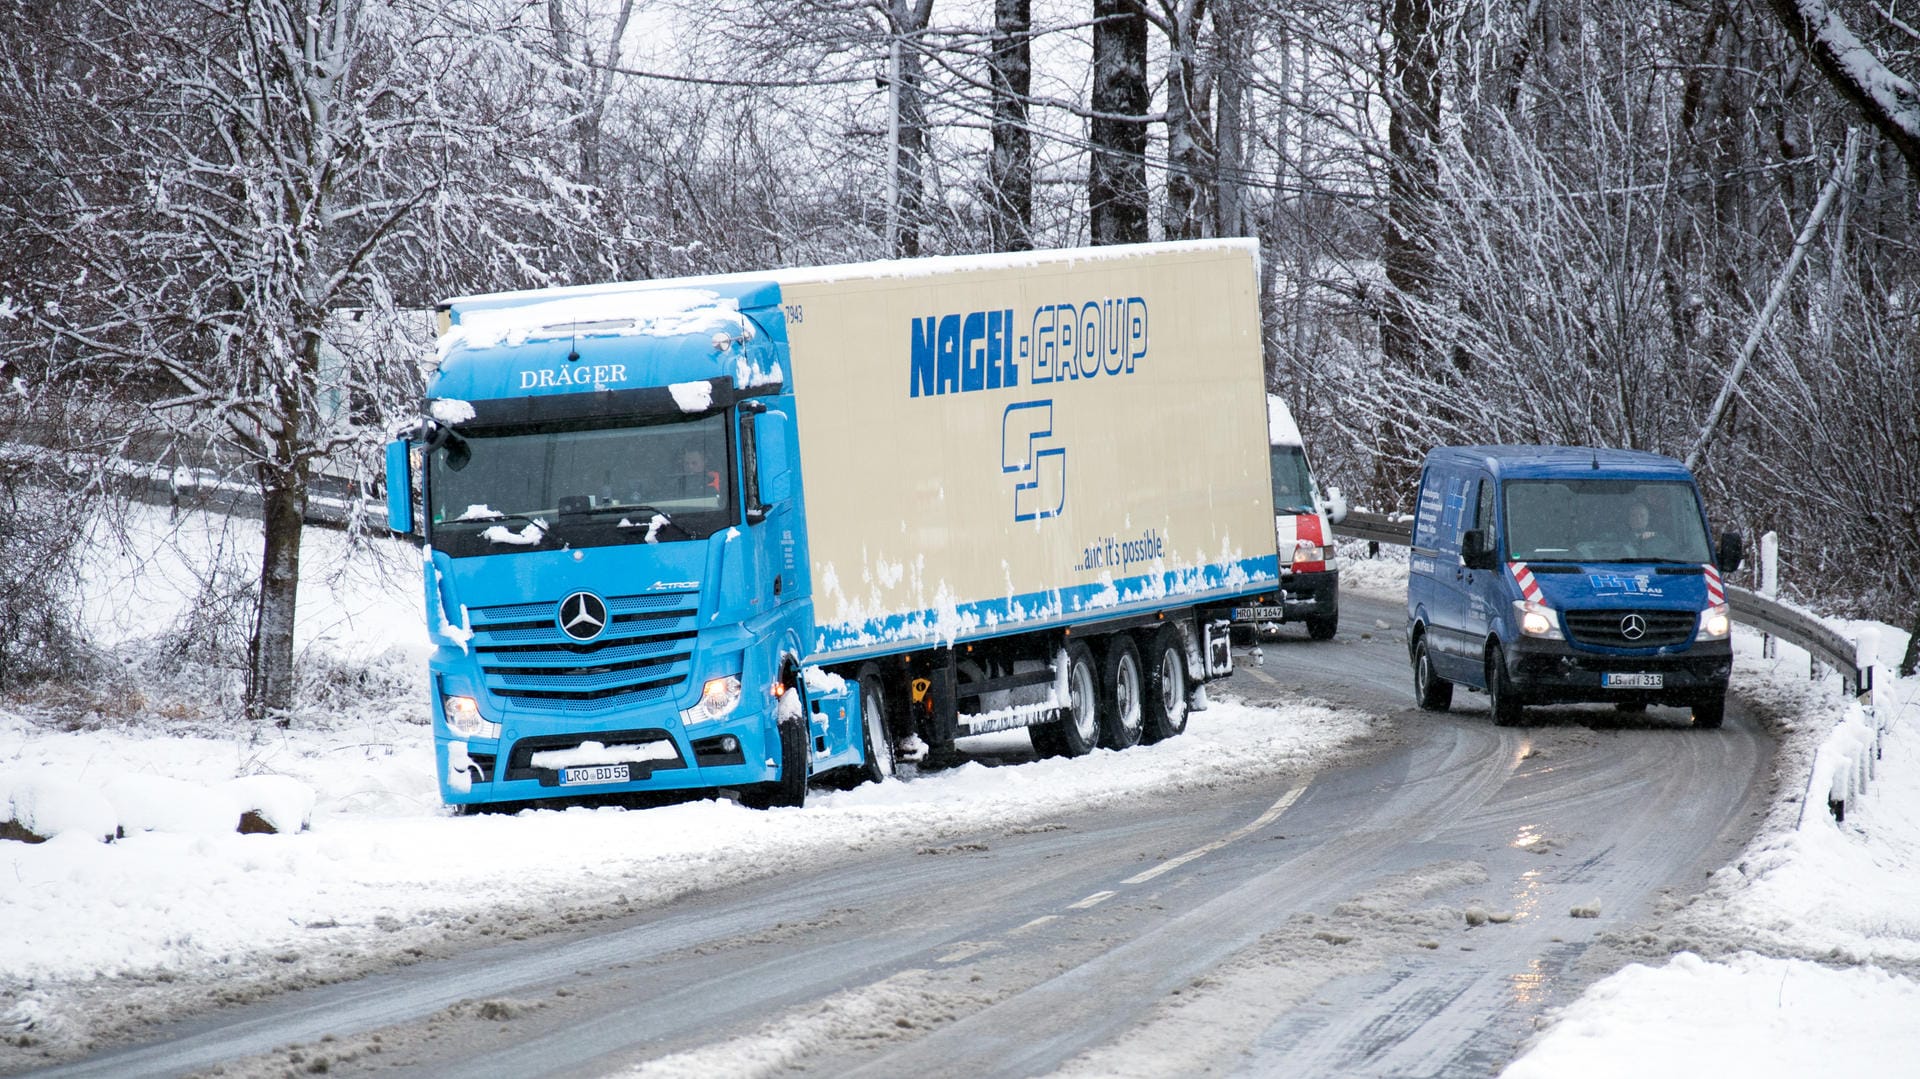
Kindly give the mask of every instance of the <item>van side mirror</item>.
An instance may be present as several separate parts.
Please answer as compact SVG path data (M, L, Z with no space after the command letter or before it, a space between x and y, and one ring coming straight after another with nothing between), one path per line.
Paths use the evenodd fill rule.
M410 445L405 439L388 442L386 449L386 487L388 528L394 533L410 535L415 532L410 461Z
M1338 525L1346 519L1350 509L1349 503L1340 488L1336 486L1327 488L1327 493L1325 510L1331 524Z
M1471 529L1462 534L1460 545L1460 555L1462 562L1468 569L1495 569L1495 554L1489 535L1482 529Z
M1725 532L1720 536L1716 552L1717 567L1724 573L1731 573L1737 569L1744 554L1743 536L1737 532Z

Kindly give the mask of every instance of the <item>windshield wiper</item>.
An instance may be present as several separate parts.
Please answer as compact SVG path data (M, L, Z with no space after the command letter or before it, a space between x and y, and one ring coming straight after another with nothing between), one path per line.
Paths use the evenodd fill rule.
M619 512L623 517L620 527L627 528L647 528L649 537L654 534L654 522L657 520L661 526L674 529L685 538L691 539L695 536L690 530L674 521L667 513L655 507L644 505L628 505L626 506L611 506L589 511L596 514Z

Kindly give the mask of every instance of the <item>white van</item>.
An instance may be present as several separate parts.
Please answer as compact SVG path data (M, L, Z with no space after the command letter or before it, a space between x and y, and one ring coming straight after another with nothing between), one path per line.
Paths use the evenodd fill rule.
M1312 471L1300 431L1284 399L1267 394L1271 485L1280 581L1278 591L1233 609L1232 620L1238 626L1264 627L1286 622L1304 622L1311 640L1329 640L1335 635L1338 623L1338 562L1331 526L1344 521L1349 504L1338 487L1327 488L1324 497Z

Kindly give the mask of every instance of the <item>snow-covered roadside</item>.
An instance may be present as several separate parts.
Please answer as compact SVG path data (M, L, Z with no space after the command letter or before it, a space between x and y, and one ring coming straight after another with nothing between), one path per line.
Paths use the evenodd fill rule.
M1367 718L1306 704L1271 710L1218 700L1181 739L1129 751L995 768L974 764L935 776L813 796L805 809L755 813L726 802L699 802L638 812L581 809L454 819L437 804L423 707L355 710L283 730L225 731L206 721L142 714L127 722L64 731L0 710L0 788L25 773L102 786L117 775L162 776L212 790L240 775L289 776L317 794L306 833L250 836L186 823L104 844L76 835L37 845L0 843L0 1072L136 1020L203 1003L215 983L222 1000L350 974L410 954L436 954L495 934L536 931L881 845L917 845L1166 791L1321 768L1367 728ZM1688 1074L1735 1065L1754 1075L1904 1075L1920 1037L1909 1017L1920 1011L1920 796L1920 685L1882 681L1879 707L1892 721L1877 778L1840 826L1818 805L1800 812L1816 748L1846 712L1834 677L1809 682L1805 654L1783 645L1779 660L1762 659L1757 637L1743 630L1736 636L1738 695L1761 710L1781 738L1776 799L1756 841L1690 902L1615 944L1648 960L1601 982L1558 1015L1507 1075ZM376 657L420 634L410 577L398 591L377 575L336 574L307 591L305 647ZM1346 562L1344 588L1393 597L1404 593L1404 558ZM153 627L179 590L141 592ZM306 569L320 575L329 564L323 536ZM1895 655L1898 635L1882 629L1882 653Z
M1601 981L1551 1019L1532 1044L1503 1074L1508 1079L1735 1074L1749 1077L1831 1075L1860 1077L1913 1075L1920 1053L1920 831L1920 679L1895 680L1884 666L1874 695L1879 721L1887 726L1874 778L1837 823L1818 794L1803 803L1818 747L1849 713L1835 676L1810 681L1806 653L1781 643L1776 661L1761 656L1758 636L1742 631L1736 636L1736 683L1739 696L1769 712L1781 739L1776 776L1778 794L1761 831L1736 862L1711 876L1703 893L1619 945L1646 958ZM1892 660L1904 646L1904 635L1881 626L1881 655Z
M1315 771L1368 728L1368 717L1304 703L1278 711L1217 699L1180 739L1127 751L999 768L976 763L938 774L842 792L814 791L805 809L755 812L726 801L700 801L637 812L586 808L458 818L438 803L423 702L305 717L289 729L226 730L215 720L135 714L129 720L62 729L0 709L0 806L30 779L107 792L118 777L164 777L178 791L216 792L237 776L286 776L315 793L307 832L239 835L214 812L164 818L153 811L155 780L113 812L155 827L106 844L79 831L42 844L0 843L0 1071L112 1029L135 1015L203 1005L211 982L226 999L343 976L413 954L438 954L462 941L536 930L846 855L876 845L917 845L1168 791L1237 783L1253 776ZM418 651L417 576L395 588L392 575L341 573L337 538L319 533L304 565L301 647L381 660L381 650ZM99 573L96 595L122 597L101 610L117 619L95 629L98 639L116 640L164 626L195 592L201 579L176 559L147 557L136 580ZM244 542L210 532L190 538L208 552ZM126 618L130 595L147 614ZM150 514L146 527L173 527Z

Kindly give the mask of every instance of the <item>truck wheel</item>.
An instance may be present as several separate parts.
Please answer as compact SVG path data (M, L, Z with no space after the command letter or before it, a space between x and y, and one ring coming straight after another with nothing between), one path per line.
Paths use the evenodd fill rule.
M1145 654L1146 688L1144 699L1143 736L1150 744L1184 733L1188 717L1187 695L1188 683L1184 640L1179 631L1171 625L1161 627L1148 638Z
M1488 651L1486 659L1487 692L1494 723L1498 726L1511 727L1520 725L1523 718L1523 708L1517 698L1506 673L1504 661L1497 646L1491 646Z
M808 783L807 771L810 740L805 718L784 721L778 726L781 755L781 771L777 779L740 791L739 802L750 808L762 810L777 807L800 807L804 805Z
M1723 692L1694 703L1692 711L1692 721L1695 728L1712 729L1721 727L1724 719L1725 697Z
M1123 750L1140 744L1143 733L1143 680L1138 650L1131 638L1124 634L1115 634L1106 639L1100 684L1100 744L1108 749Z
M860 693L864 740L864 763L858 770L859 781L879 783L895 774L896 766L895 746L890 724L890 697L878 664L868 663L860 667L857 678Z
M1437 675L1434 671L1428 650L1425 634L1421 633L1416 639L1413 661L1413 672L1416 701L1419 708L1426 711L1443 712L1448 710L1452 701L1453 684Z
M1083 756L1097 747L1100 734L1099 701L1095 669L1091 649L1083 642L1075 641L1066 650L1068 697L1062 703L1066 714L1052 725L1053 733L1050 737L1057 740L1057 754L1069 757Z
M1310 640L1323 641L1330 640L1335 636L1338 625L1338 613L1337 608L1334 612L1324 615L1309 617L1306 621L1306 626Z

